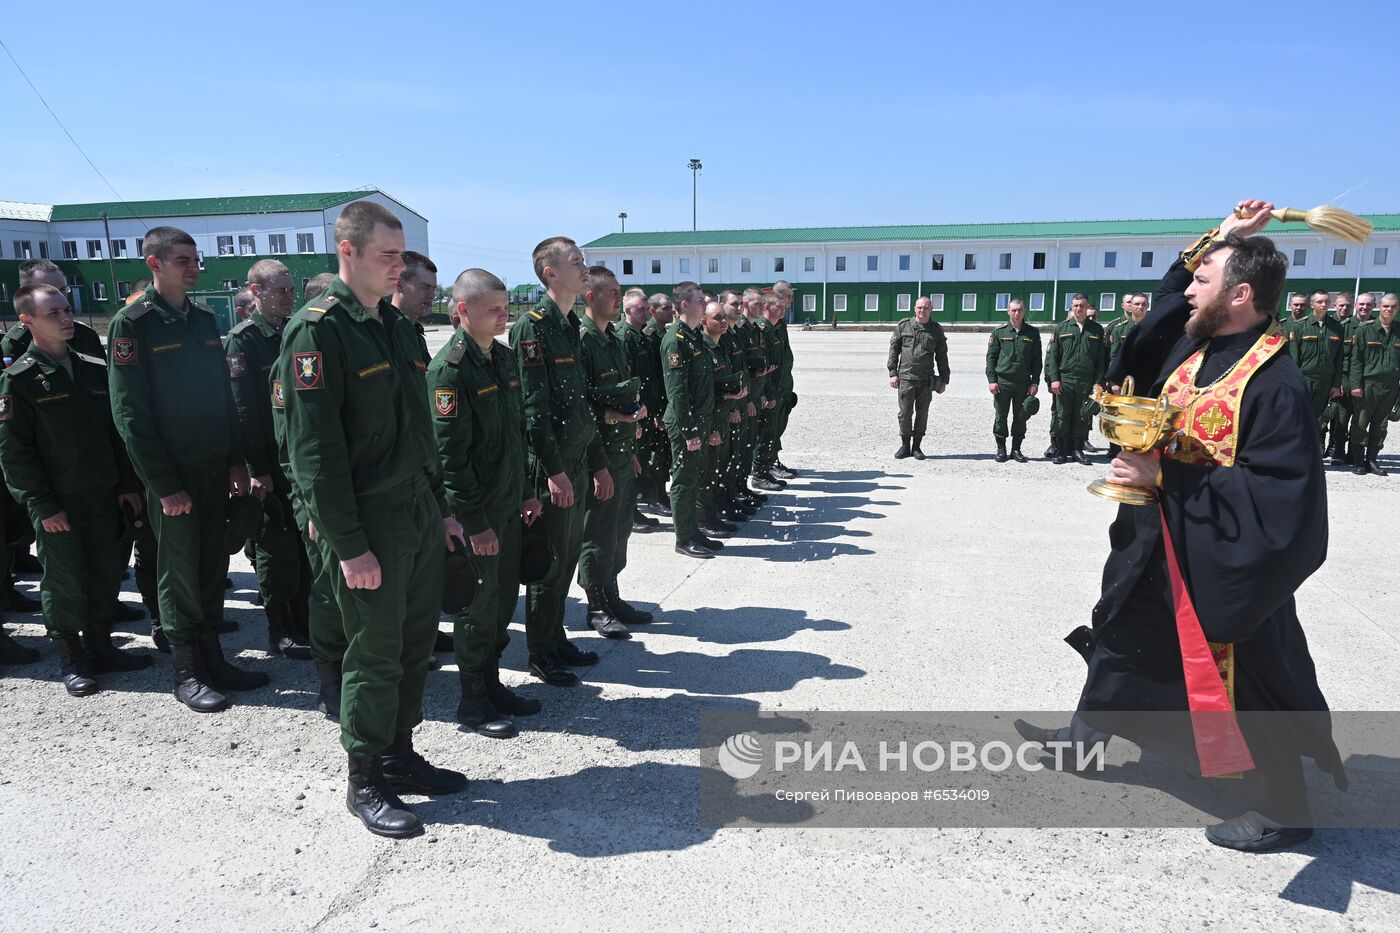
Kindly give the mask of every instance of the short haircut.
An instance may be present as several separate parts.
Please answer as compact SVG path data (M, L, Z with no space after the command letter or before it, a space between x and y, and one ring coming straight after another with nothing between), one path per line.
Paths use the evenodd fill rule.
M740 297L739 293L732 289L727 289L720 292L717 299L722 303L726 302L729 296Z
M256 300L255 296L250 288L245 287L237 290L234 299L234 303L236 307L250 310L254 308Z
M336 277L336 273L328 272L322 272L311 278L304 287L303 296L303 302L309 302L321 296Z
M133 282L131 286L132 293L136 293L148 289L152 283L150 278L145 278L143 277Z
M1309 298L1310 300L1319 296L1320 295L1324 297L1329 301L1331 300L1331 295L1329 291L1325 289L1316 289L1309 293Z
M745 289L742 294L742 300L747 303L748 302L760 300L762 296L762 292L756 288L751 287Z
M675 286L672 291L672 301L678 307L683 302L695 303L699 297L703 295L701 287L693 281L683 281Z
M400 276L416 277L423 272L428 272L436 276L438 272L437 266L425 255L416 251L406 250L403 254L403 260L406 266Z
M1395 301L1400 302L1400 296L1393 292L1383 294L1380 300L1381 302L1390 301Z
M383 206L371 201L355 201L344 208L335 223L333 236L336 244L348 240L356 250L360 251L367 247L372 236L375 226L382 224L392 230L403 230L402 222L389 210Z
M1249 284L1254 294L1254 307L1259 313L1272 314L1282 295L1287 273L1287 258L1277 249L1273 240L1263 236L1243 237L1231 232L1226 238L1207 249L1202 258L1225 248L1233 250L1225 263L1222 276L1222 289L1230 289L1240 284ZM1319 289L1312 294L1330 294Z
M586 290L590 292L595 292L605 287L610 283L616 283L616 275L605 266L597 265L588 267Z
M157 226L147 232L141 242L145 257L151 257L162 261L167 258L171 250L179 246L197 247L194 239L186 232L178 228L170 226Z
M654 293L648 298L648 303L653 309L666 303L671 302L671 297L663 293Z
M1024 307L1024 303L1022 299L1018 297L1014 297L1009 300L1008 305L1008 311L1011 306L1020 306Z
M20 263L18 270L18 281L21 286L33 283L41 277L52 274L64 275L61 270L53 261L46 259L31 259Z
M1089 301L1088 297L1082 293L1076 293L1072 296L1071 301L1083 301L1087 304Z
M249 285L257 284L261 286L266 285L274 278L282 274L290 274L289 268L279 260L271 259L265 259L257 262L251 266L247 274L247 281Z
M532 253L533 268L537 277L543 284L544 280L544 270L547 266L552 268L557 266L566 252L570 249L578 247L576 242L570 238L561 236L555 236L544 240L535 247Z
M624 294L624 302L630 302L635 299L640 299L644 301L647 299L644 289L637 287L630 287Z
M33 314L41 298L51 295L56 296L65 301L61 292L55 287L41 283L29 283L19 287L15 293L13 301L16 314L31 315Z
M785 280L778 280L773 284L772 289L774 293L781 293L789 295L793 294L793 289L790 283Z
M1306 303L1308 296L1305 292L1294 292L1289 298L1290 303L1295 300L1301 300Z
M506 291L506 285L500 278L488 271L478 268L471 268L459 273L452 286L452 299L454 304L458 302L474 303L492 294Z

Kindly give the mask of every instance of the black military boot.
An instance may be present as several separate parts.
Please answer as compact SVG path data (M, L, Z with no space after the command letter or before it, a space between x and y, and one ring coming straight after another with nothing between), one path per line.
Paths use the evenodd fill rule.
M750 484L756 489L766 492L777 492L782 490L784 486L771 477L761 472L756 472L750 476Z
M1003 463L1007 462L1009 458L1006 447L1006 442L1004 438L995 438L997 452L994 459L995 463Z
M589 626L604 637L612 639L629 639L631 636L626 627L621 621L613 616L603 586L594 585L586 588L587 606L586 620Z
M499 674L499 658L493 658L483 666L483 675L488 696L496 709L509 716L530 716L539 713L543 707L540 701L523 697L513 692L501 682Z
M579 678L556 654L531 654L528 658L528 670L531 675L552 686L576 686L579 682Z
M171 646L164 632L159 619L157 615L152 615L151 620L151 637L157 650L162 653L167 654L171 653Z
M917 460L921 461L926 459L926 456L921 449L921 445L922 435L913 435L910 450L912 456Z
M41 654L36 650L20 645L0 626L0 664L9 665L23 665L33 663L39 660Z
M513 721L496 709L491 701L482 670L460 670L459 674L462 696L457 709L456 718L458 722L484 736L494 738L508 738L517 735L517 729Z
M326 718L338 723L340 719L342 689L342 667L340 661L317 661L316 666L319 683L318 710L324 714Z
M699 525L699 529L704 536L722 539L732 537L738 528L722 520L719 516L717 507L713 505L706 509Z
M675 551L681 555L699 559L712 559L715 555L715 551L696 539L687 541L679 542L675 545Z
M652 509L655 513L663 517L672 517L672 510L668 495L663 489L655 501L651 503Z
M796 471L785 465L779 460L775 460L770 467L769 472L778 479L786 482L796 477Z
M264 673L244 670L231 664L224 658L218 634L211 633L200 636L197 643L201 659L210 684L220 690L245 691L267 686L270 682L270 676Z
M69 695L76 697L88 696L98 692L99 688L92 664L85 652L79 635L74 634L50 636L58 652L60 678Z
M1010 454L1011 459L1019 463L1029 462L1021 449L1022 439L1013 439Z
M600 656L595 652L581 650L564 637L556 648L556 657L566 665L572 667L597 665Z
M194 642L183 645L171 645L171 650L175 681L174 696L195 712L218 712L230 706L228 699L208 684L198 645Z
M350 753L348 773L347 808L358 817L369 831L377 835L393 838L404 838L422 833L422 825L416 815L394 794L385 781L379 756L373 755L362 756Z
M290 620L289 603L263 605L268 624L268 652L272 655L295 660L310 660L312 657L309 645L295 641L291 634L292 625Z
M1365 476L1370 472L1364 456L1360 452L1353 451L1353 455L1351 463L1353 467L1352 474L1360 476Z
M910 436L901 436L901 444L894 456L895 459L904 459L911 456L910 443Z
M623 600L620 595L617 582L615 578L605 584L604 588L607 604L613 616L618 619L626 625L642 625L655 621L652 613L637 609Z
M1058 438L1052 438L1051 442L1044 453L1044 458L1047 460L1056 461L1060 452Z
M1074 461L1082 465L1092 465L1092 461L1089 458L1084 448L1086 443L1081 441L1072 445L1072 457Z
M286 612L284 619L288 632L296 643L302 645L311 645L309 629L309 597L302 596L294 598L285 604Z
M150 655L121 652L111 641L111 627L109 623L90 623L82 634L84 648L95 670L99 672L129 672L147 668L154 662Z
M639 508L634 508L632 519L632 529L633 533L646 533L656 529L660 525L659 521L641 512Z
M397 734L393 745L380 756L380 764L385 782L393 792L417 794L427 796L442 796L460 793L466 789L468 783L465 775L455 771L434 767L413 748L411 729Z
M1062 465L1071 462L1071 456L1070 452L1071 446L1068 438L1057 438L1052 444L1054 451L1053 463L1057 465Z
M1378 462L1379 448L1367 448L1365 463L1370 473L1383 477L1388 475L1388 471L1381 468Z

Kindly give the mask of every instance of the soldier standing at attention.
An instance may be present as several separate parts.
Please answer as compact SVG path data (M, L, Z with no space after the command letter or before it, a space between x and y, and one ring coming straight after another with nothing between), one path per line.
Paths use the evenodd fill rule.
M675 312L670 296L662 293L649 296L648 303L651 318L643 329L650 347L659 386L655 407L649 406L649 424L642 439L646 444L642 466L651 478L650 486L656 497L645 500L657 514L667 517L672 515L667 487L671 472L670 441L663 417L666 405L665 367L660 348L667 329L673 321Z
M1083 294L1076 294L1071 300L1071 316L1053 329L1045 360L1045 377L1053 396L1051 433L1056 452L1053 463L1063 464L1073 461L1086 465L1091 463L1083 448L1088 439L1092 417L1089 409L1093 388L1101 384L1107 369L1108 355L1102 326L1088 318L1089 302Z
M773 322L780 338L779 391L776 401L772 456L768 471L778 479L785 481L794 478L796 474L794 470L781 462L780 453L782 448L781 439L786 432L792 409L796 403L793 372L795 361L790 343L787 324L791 316L795 298L792 286L786 280L779 280L772 286L772 295L779 304L776 318Z
M21 262L18 268L18 286L22 287L29 284L44 284L55 288L67 298L71 290L65 275L55 263L46 259L32 259ZM17 361L29 346L32 340L32 335L24 321L19 321L6 331L0 344L5 366ZM75 318L73 322L73 335L69 343L71 349L88 356L105 358L105 350L100 336L93 328Z
M784 488L787 481L795 475L778 464L778 455L785 408L789 405L792 388L790 363L791 355L787 348L786 330L782 319L786 308L781 297L771 292L763 297L762 305L763 317L761 324L769 370L766 386L770 403L769 415L755 453L754 475L766 484L754 483L761 489Z
M1123 304L1124 316L1114 322L1105 329L1108 345L1109 364L1110 368L1117 357L1128 334L1142 321L1148 310L1148 298L1145 293L1131 292L1124 296Z
M1382 297L1378 319L1360 324L1354 331L1348 371L1348 386L1357 414L1352 425L1351 444L1353 472L1359 476L1370 472L1381 477L1389 474L1377 464L1387 434L1388 418L1400 399L1400 328L1395 327L1395 318L1400 306L1400 298L1392 292Z
M900 321L892 332L887 362L890 387L898 389L898 420L901 444L895 455L896 460L912 456L919 460L926 459L920 445L926 430L928 409L932 394L945 391L950 378L946 336L939 324L931 319L932 300L922 295L915 303L913 317Z
M541 703L515 695L499 680L499 660L509 640L508 629L518 598L523 528L539 519L542 506L528 482L523 402L515 352L495 338L504 333L509 321L509 296L503 281L483 269L468 269L458 276L452 287L453 308L459 327L429 366L428 382L448 507L465 529L481 581L474 598L454 619L456 657L462 694L456 720L486 737L506 738L518 734L511 716L528 716L540 712Z
M782 490L785 486L765 471L766 446L776 406L776 400L765 396L776 392L776 380L772 377L779 367L770 354L769 338L771 327L765 313L765 300L762 292L755 288L748 288L742 294L743 310L757 349L750 356L750 370L756 384L754 399L757 415L753 428L752 451L746 467L750 472L749 483L756 489L769 492Z
M589 402L583 370L580 364L580 322L571 308L587 286L587 267L574 240L554 236L538 244L533 253L534 269L547 291L539 307L521 316L510 329L510 339L519 359L529 440L529 468L538 495L548 495L550 508L544 509L543 522L554 561L544 581L526 587L526 620L530 673L552 686L573 686L579 679L569 667L597 664L598 654L576 648L567 640L563 623L567 593L581 555L584 513L591 478L593 495L601 502L612 497L614 484Z
M997 327L989 337L986 358L986 375L995 410L993 431L997 449L995 461L999 463L1012 459L1020 463L1028 462L1021 449L1026 427L1025 399L1036 395L1042 367L1042 351L1039 329L1024 322L1025 314L1023 301L1017 297L1008 303L1008 323ZM1012 444L1009 456L1006 448L1008 410L1012 417L1010 432Z
M1331 416L1328 420L1328 436L1323 456L1330 458L1334 465L1347 464L1351 462L1348 450L1348 445L1354 411L1353 398L1347 390L1330 405ZM1336 298L1334 308L1334 321L1342 327L1342 383L1345 390L1347 384L1353 335L1358 322L1353 314L1354 298L1351 292L1340 292Z
M114 420L136 472L146 487L147 509L158 544L158 598L162 630L172 650L176 698L196 712L224 710L229 700L219 691L256 689L270 682L266 673L242 671L224 660L217 630L222 619L228 558L224 537L229 495L245 496L249 490L238 417L214 313L186 297L200 277L196 242L184 231L166 226L152 228L144 237L145 260L154 281L138 300L119 311L111 323L109 380Z
M645 328L651 317L645 293L641 288L631 288L625 294L623 300L623 322L616 328L624 346L630 372L640 382L640 404L647 409L647 416L636 423L635 453L642 471L636 478L636 497L639 502L654 502L660 498L664 479L659 485L648 465L649 452L656 439L659 412L664 408L664 389L658 359ZM658 520L642 513L639 507L634 506L631 519L633 532L645 533L659 526Z
M606 638L628 638L627 626L653 622L652 615L629 606L620 596L618 578L627 563L627 545L631 532L640 464L635 454L637 425L650 415L640 400L640 381L631 374L627 350L613 323L617 317L620 291L615 275L603 266L589 268L584 313L580 335L580 360L591 406L614 486L612 495L604 500L590 494L586 502L578 580L587 597L587 624Z
M392 305L412 323L421 348L424 372L431 357L427 345L423 320L432 310L437 291L437 267L427 256L408 249L403 256L405 267L391 299ZM443 650L452 650L450 646Z
M117 518L120 504L139 514L142 507L135 478L112 420L104 358L69 350L73 334L73 313L64 295L51 285L29 284L16 290L15 309L33 337L27 350L0 375L0 463L8 486L33 519L44 576L40 588L46 627L59 653L61 679L70 696L85 696L98 691L96 673L139 670L152 664L149 656L122 653L111 644L111 618L122 579Z
M271 374L280 352L282 329L293 308L295 294L289 269L280 260L266 259L252 265L247 276L253 303L249 317L232 328L223 343L251 481L251 493L263 502L264 514L260 535L253 540L253 560L268 626L268 651L276 656L300 660L310 660L308 610L310 571L305 549L293 519L290 499L291 485L282 469L272 419Z
M321 296L298 312L286 327L274 379L281 382L291 477L329 562L347 644L342 663L341 742L348 756L347 806L372 833L396 838L421 833L421 821L396 795L396 791L434 796L461 792L467 784L462 774L432 766L412 746L412 730L422 719L422 697L441 604L445 552L463 546L463 528L447 511L416 330L383 296L392 294L403 267L404 237L401 222L382 205L360 200L344 207L333 228L340 271Z
M743 312L744 305L740 295L732 290L726 290L718 296L724 308L728 337L732 340L731 363L741 374L745 398L739 407L740 419L735 429L727 466L721 478L723 502L720 518L746 520L757 508L759 501L747 487L748 465L751 461L758 410L756 403L760 381L753 374L766 366L759 347L757 330L746 319Z
M738 528L722 520L719 513L723 497L724 474L731 453L735 430L741 419L740 406L746 395L743 385L743 352L728 330L725 308L717 301L708 301L702 323L702 338L713 365L714 416L712 422L720 440L710 453L710 458L700 484L699 529L703 536L716 539L730 538Z
M1354 320L1357 327L1372 320L1376 304L1376 297L1373 293L1363 292L1356 298Z
M1307 316L1309 303L1307 295L1300 292L1292 295L1288 300L1289 317L1285 323L1285 330L1292 324L1303 320Z
M671 445L671 503L678 553L700 559L711 559L720 543L700 534L699 485L704 474L709 451L720 442L712 423L714 407L713 360L706 350L699 330L705 306L702 290L695 282L686 281L677 285L673 292L674 303L679 312L678 320L668 328L661 346L667 396L665 421Z
M1309 298L1312 313L1307 317L1294 323L1288 331L1288 349L1306 380L1310 402L1320 439L1326 427L1325 413L1329 400L1341 397L1344 378L1342 370L1343 335L1341 326L1328 316L1329 292L1317 289Z

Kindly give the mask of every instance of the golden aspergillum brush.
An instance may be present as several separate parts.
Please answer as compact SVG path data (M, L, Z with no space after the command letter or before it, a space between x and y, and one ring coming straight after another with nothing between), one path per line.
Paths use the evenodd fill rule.
M1271 211L1271 217L1282 222L1302 222L1312 229L1355 243L1363 243L1371 234L1373 227L1372 223L1346 210L1334 206L1322 205L1306 211L1289 208L1278 208ZM1253 216L1253 212L1237 208L1233 212L1244 220Z

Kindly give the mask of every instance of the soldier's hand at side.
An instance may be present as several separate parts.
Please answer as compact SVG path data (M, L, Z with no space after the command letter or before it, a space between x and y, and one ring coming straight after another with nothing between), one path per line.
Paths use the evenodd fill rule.
M317 539L317 534L314 522L308 520L307 525L307 534L308 540L315 542Z
M371 550L349 560L340 560L340 566L348 588L373 590L380 588L382 581L382 569L376 556Z
M700 450L702 443L700 439L698 437L694 438L688 438L685 443L687 451L692 453Z
M543 506L541 502L538 498L532 497L521 504L521 510L522 520L527 527L532 525L541 515Z
M757 411L754 404L750 401L747 405L747 413L748 417L752 418L757 416Z
M559 508L568 508L572 506L574 501L574 492L570 478L566 472L561 472L548 477L548 486L550 493L550 500L553 505Z
M1364 389L1351 389L1351 395L1356 398L1362 398L1364 395Z
M1151 487L1155 486L1159 466L1157 452L1143 454L1121 451L1118 456L1113 460L1111 466L1112 471L1108 481L1117 484Z
M442 521L447 547L450 552L455 552L459 545L465 544L466 535L465 531L458 520L451 516L445 516Z
M718 431L713 431L709 437L708 442L709 446L719 446L721 442L721 437Z
M1032 382L1028 388L1028 396L1035 396L1038 391L1038 383Z
M1329 393L1329 399L1333 399L1340 398L1343 394L1341 388L1332 388Z
M192 500L188 492L181 490L168 496L161 497L162 512L167 516L176 516L190 513L192 509Z
M228 487L230 496L244 496L249 494L249 479L245 468L240 465L233 465L228 468Z
M473 553L479 556L496 556L499 552L499 540L493 529L487 530L475 535L470 536L470 542Z
M251 494L261 501L266 501L268 496L273 490L273 482L270 475L258 475L251 478Z
M1055 381L1050 384L1050 390L1052 394L1059 395L1062 391L1062 383L1059 381Z
M610 471L604 467L593 474L593 489L594 497L599 501L608 501L614 494L614 483Z
M72 530L68 518L66 509L46 519L42 520L41 524L44 531L51 533L56 533L69 532Z
M898 388L899 382L898 376L891 376L889 379L889 383L890 387L894 388Z
M640 405L635 417L632 420L636 422L641 422L645 420L648 414L645 404Z
M991 394L995 396L999 394L999 384L995 383L988 383L990 395Z
M124 505L130 508L132 515L140 515L144 507L142 496L136 493L119 493L116 498L119 509Z
M943 394L947 387L947 382L939 381L935 390L937 394Z
M741 420L741 413L736 409L729 413L728 419L731 424L738 424Z

